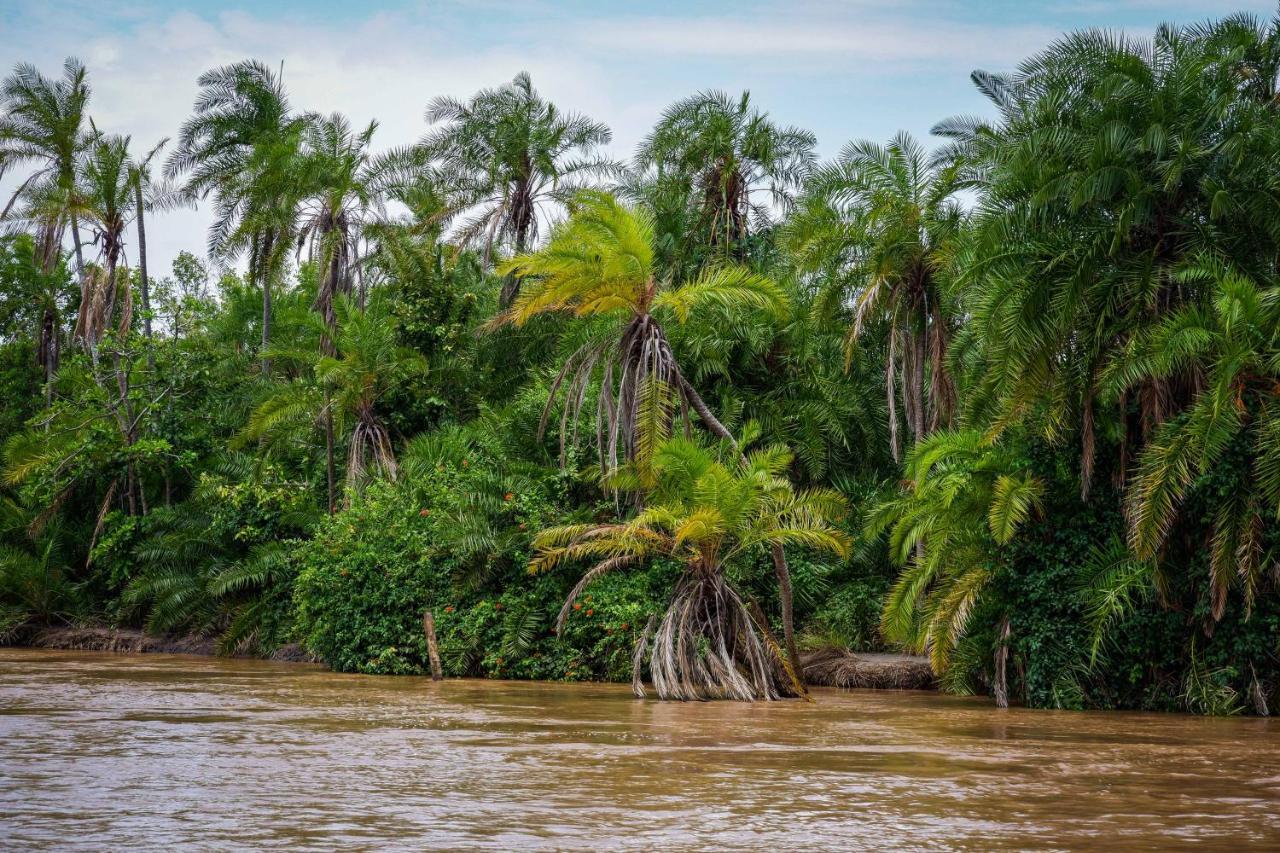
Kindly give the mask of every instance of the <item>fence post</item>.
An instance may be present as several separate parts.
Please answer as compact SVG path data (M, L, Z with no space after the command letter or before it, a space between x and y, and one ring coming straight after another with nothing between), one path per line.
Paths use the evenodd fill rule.
M433 613L427 609L424 613L423 625L427 643L432 679L438 681L443 679L441 664L438 652L437 640L435 632Z

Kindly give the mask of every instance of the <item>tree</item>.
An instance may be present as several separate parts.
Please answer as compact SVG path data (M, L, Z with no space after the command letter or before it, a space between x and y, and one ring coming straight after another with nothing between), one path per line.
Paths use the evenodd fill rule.
M167 143L166 137L160 141L142 158L131 161L129 168L130 182L133 188L135 209L135 221L138 249L139 282L142 305L144 334L150 345L152 338L152 323L151 290L148 272L145 224L145 211L171 206L179 200L166 185L156 183L152 176L152 161ZM149 352L149 360L155 356Z
M121 306L116 304L121 292L117 272L123 256L125 231L135 212L135 197L128 149L130 137L100 135L94 139L81 168L78 209L92 227L102 262L102 274L87 274L82 292L82 300L73 337L82 341L86 349L96 360L98 346L104 334L114 326L117 306L121 309L118 333L122 338L128 334L132 315L131 288L124 286Z
M896 462L901 454L896 401L900 398L905 419L916 441L950 421L956 393L947 366L947 351L955 322L946 283L956 239L963 226L963 213L953 198L955 185L951 171L931 168L923 148L907 134L899 134L884 147L864 140L846 145L835 162L817 169L806 182L804 192L786 226L786 239L802 271L824 274L823 294L816 309L827 315L842 310L852 296L853 315L846 341L846 364L857 340L874 321L882 319L887 327L885 386L891 447Z
M1280 289L1273 283L1261 285L1239 271L1210 259L1181 271L1178 282L1208 286L1212 296L1206 307L1183 306L1154 327L1143 330L1130 341L1125 357L1103 376L1104 387L1111 396L1119 396L1132 386L1193 372L1203 378L1188 408L1162 424L1138 458L1136 471L1125 496L1131 551L1140 561L1159 558L1188 494L1197 488L1208 493L1213 532L1209 563L1212 617L1221 620L1231 586L1240 585L1247 610L1252 610L1265 567L1274 564L1276 554L1266 553L1266 527L1280 515L1280 404L1275 393L1280 384Z
M1009 542L1041 502L1045 488L1043 482L1025 469L1025 459L1008 444L993 444L977 430L941 431L918 442L906 456L903 491L877 504L868 514L864 536L872 541L888 531L890 557L904 568L885 601L881 629L885 637L918 653L928 653L935 674L946 677L955 651L991 593L1000 560L996 549ZM996 698L1001 707L1008 705L1004 663L1007 654L1008 614L1001 613L996 644Z
M8 218L16 199L31 189L44 184L44 197L59 199L59 205L43 205L36 223L38 262L44 275L52 275L58 265L65 226L69 220L77 263L77 276L83 278L82 250L76 217L68 214L73 202L77 162L89 139L84 129L85 112L90 93L85 67L75 58L66 59L61 80L46 79L32 64L19 64L0 88L0 175L23 163L34 162L37 169L20 184L0 218ZM53 377L58 368L61 321L54 300L45 300L36 358L45 369L46 403L52 400Z
M195 103L194 114L182 125L177 144L165 167L167 178L187 174L184 192L192 202L215 196L215 218L209 233L209 257L229 260L248 250L250 280L262 290L262 372L267 373L271 362L265 354L270 342L272 285L296 230L300 159L298 153L306 120L291 114L288 98L279 77L259 61L245 61L207 71L197 81L202 90Z
M971 412L1001 426L1032 416L1040 433L1056 441L1070 430L1079 443L1082 494L1088 496L1099 435L1118 432L1117 479L1122 479L1134 452L1163 422L1187 406L1195 392L1194 375L1149 376L1103 412L1098 409L1099 377L1136 334L1202 296L1177 278L1176 271L1191 258L1215 252L1248 271L1270 265L1280 240L1280 217L1275 216L1280 180L1264 164L1275 147L1273 106L1242 95L1239 64L1194 30L1161 27L1149 42L1096 31L1071 34L1023 64L1012 78L987 79L987 90L1001 109L1002 122L976 130L966 141L967 156L982 158L973 173L982 201L959 261L964 310L972 317L956 346L969 354Z
M554 230L545 247L534 253L516 256L498 269L530 279L531 283L491 325L513 324L520 327L541 314L564 312L580 318L602 317L612 320L598 336L570 355L560 369L544 414L543 428L562 387L566 398L562 420L562 445L570 417L576 422L586 398L586 387L598 374L602 387L596 414L596 430L602 470L608 470L635 456L641 436L637 426L646 386L654 382L673 389L685 413L691 407L718 435L723 430L695 389L681 374L659 316L684 322L706 306L755 307L783 317L788 310L784 296L773 282L740 266L727 266L710 270L697 279L678 286L663 286L654 267L653 217L645 211L627 207L607 193L586 190L574 198L569 219Z
M437 163L453 198L450 209L467 213L458 233L459 243L483 245L483 260L488 264L497 243L506 243L517 254L526 252L541 231L540 216L546 221L551 209L565 204L577 190L618 172L618 167L595 151L612 140L608 127L579 114L563 112L536 92L528 74L522 72L504 87L481 90L465 103L449 97L435 98L427 108L427 121L438 126L421 143L424 155ZM518 278L509 276L500 299L501 308L511 304L519 290Z
M792 456L781 446L749 452L741 465L733 448L729 465L688 438L669 438L654 447L652 455L629 463L613 475L619 488L645 488L648 500L645 507L626 523L559 525L537 535L530 572L547 572L566 561L589 560L595 562L574 587L558 616L561 628L576 598L595 580L608 572L640 566L654 559L675 559L683 570L655 632L652 618L634 653L633 689L641 697L640 669L651 635L653 644L649 663L655 689L661 699L773 699L781 695L773 661L785 659L782 649L772 639L760 608L730 582L725 570L733 561L791 543L847 556L849 539L834 523L844 514L844 499L831 490L796 491L784 475Z
M561 387L565 393L560 429L562 457L571 417L575 436L589 385L597 375L600 383L594 429L602 472L607 472L648 452L645 443L668 426L675 413L667 396L672 393L684 419L691 408L712 433L736 446L736 440L711 411L680 369L658 316L666 314L683 323L706 306L756 308L780 317L787 313L787 302L775 283L741 266L727 265L706 270L697 279L675 287L660 285L655 271L653 218L649 213L624 206L608 193L585 191L576 196L570 218L554 230L546 246L538 252L514 257L499 270L534 279L535 284L521 293L511 308L492 322L522 324L543 313L556 312L610 319L600 335L573 352L564 362L552 386L539 430L543 430ZM799 667L794 639L790 574L781 546L773 554L781 596L785 643L793 666Z
M352 299L340 296L335 304L337 318L336 331L323 327L322 334L332 335L332 356L324 355L313 361L310 381L298 380L287 383L255 409L241 435L241 440L262 441L267 452L277 443L285 447L300 429L308 431L326 423L330 416L341 442L346 444L346 496L359 492L374 475L395 480L398 466L390 432L378 410L379 403L396 388L425 373L426 365L421 356L397 345L393 324L389 323L381 306L363 312ZM336 511L337 497L331 460L328 491L330 512ZM292 357L302 361L307 354L293 352Z
M114 334L111 356L118 398L108 402L108 409L116 419L127 453L137 443L139 422L130 393L130 362L123 355L131 327L133 308L131 282L117 275L124 247L124 234L135 209L134 178L130 166L129 137L99 135L95 139L81 168L80 209L93 229L103 265L101 272L95 270L85 277L82 302L73 336L81 340L92 361L96 380L100 344L106 334ZM146 512L146 500L131 457L125 491L131 513Z
M59 264L52 274L45 274L42 270L35 252L36 241L27 232L0 237L0 342L30 340L33 345L38 345L42 327L42 318L49 307L60 318L65 312L73 311L72 303L77 294L72 292L72 283L64 264Z
M299 245L308 245L310 260L316 264L319 278L315 307L330 328L335 324L334 301L338 295L352 295L354 287L353 277L359 269L359 241L363 235L363 227L371 216L384 213L379 176L396 167L396 156L372 158L368 148L378 124L372 122L361 132L355 134L345 116L334 114L326 117L312 117L304 134L304 179L307 185L298 239ZM360 303L364 302L365 295L362 289Z
M786 208L814 160L815 135L794 127L780 127L752 106L748 91L735 99L724 92L712 90L696 94L669 107L636 153L636 166L641 172L633 190L653 209L665 227L661 231L665 254L671 261L692 256L699 245L710 249L714 260L743 259L749 233L766 229L773 221L772 208ZM754 197L762 192L767 194L767 201Z

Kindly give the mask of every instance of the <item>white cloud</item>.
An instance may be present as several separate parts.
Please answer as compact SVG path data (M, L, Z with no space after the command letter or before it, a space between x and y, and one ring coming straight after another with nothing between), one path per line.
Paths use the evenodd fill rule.
M1057 29L1032 26L987 26L939 20L887 21L872 18L858 21L836 20L744 20L736 18L641 17L584 23L577 36L586 45L627 54L657 54L693 57L804 57L827 64L882 61L905 62L1013 62L1057 36Z
M752 88L760 104L784 121L818 129L825 152L851 138L886 135L903 126L921 132L943 115L983 108L965 80L971 67L1008 67L1057 36L1060 28L1001 21L975 4L870 0L839 4L802 0L786 6L736 5L721 15L691 3L688 15L609 15L546 0L488 0L483 6L434 0L396 12L373 12L361 18L355 3L343 18L285 13L263 3L260 11L201 14L168 11L150 0L105 4L88 0L65 0L57 4L24 4L21 11L0 8L0 70L28 60L56 75L64 55L77 54L88 62L93 87L92 114L104 130L131 134L139 151L176 132L197 94L196 77L212 67L252 56L282 68L296 109L345 112L357 126L379 119L378 148L410 143L425 132L424 107L436 95L464 96L528 70L541 92L564 108L579 111L612 125L615 156L627 157L667 103L704 87ZM163 272L180 249L203 250L206 213L186 211L158 216L147 230L154 269ZM1175 0L1181 17L1204 15L1182 0ZM1050 11L1021 10L1018 21L1048 17ZM1090 12L1079 24L1106 23L1106 14Z
M394 15L376 14L350 28L317 25L299 20L268 20L241 13L228 13L209 19L181 11L157 20L144 20L115 34L78 40L59 37L56 30L48 32L37 57L25 52L25 45L8 42L0 47L0 60L7 68L19 61L36 61L49 75L60 72L60 54L79 54L89 67L92 90L91 112L101 130L131 134L138 150L145 150L163 137L172 137L189 112L197 91L196 77L206 69L248 57L283 66L285 83L296 109L345 112L357 126L378 118L377 148L406 144L418 139L427 129L423 114L428 100L443 93L464 96L480 88L502 84L521 70L529 70L537 86L554 101L603 119L614 109L603 72L591 62L570 58L553 49L512 52L496 44L484 47L448 42L445 32ZM181 211L163 214L147 224L151 267L162 273L181 249L204 252L206 213ZM638 128L627 134L628 147L640 133Z

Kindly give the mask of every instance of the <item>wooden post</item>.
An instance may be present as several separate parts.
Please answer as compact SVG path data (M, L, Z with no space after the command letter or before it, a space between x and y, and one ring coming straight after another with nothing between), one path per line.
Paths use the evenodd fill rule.
M434 619L431 610L424 611L423 625L428 647L429 661L433 680L438 681L443 679L441 663L438 652L437 640L434 627Z

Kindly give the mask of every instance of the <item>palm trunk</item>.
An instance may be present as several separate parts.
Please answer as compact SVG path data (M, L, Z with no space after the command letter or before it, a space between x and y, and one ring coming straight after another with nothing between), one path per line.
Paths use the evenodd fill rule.
M72 215L71 220L71 229L77 265L77 277L82 283L84 276L84 269L83 252L80 239L78 225L78 219Z
M528 192L527 187L522 184L517 186L512 213L515 224L515 254L523 254L527 249L528 234L532 224L532 200L527 198ZM514 274L508 274L504 279L499 299L499 309L506 309L514 302L520 291L521 279Z
M912 333L912 357L911 392L913 400L913 422L914 440L918 442L926 436L926 419L924 395L925 347L924 331L918 333Z
M885 384L890 447L894 464L901 463L901 444L896 401L897 397L895 370L898 353L898 333L896 329L890 328L888 338L888 349L886 357Z
M58 325L55 311L52 306L46 306L42 315L40 346L38 357L44 366L46 408L51 408L53 400L54 378L57 367L58 355Z
M55 292L47 293L47 300L42 313L38 347L36 355L38 365L44 369L46 408L52 407L54 378L59 365L59 324ZM40 229L36 251L36 259L42 272L47 276L51 276L56 266L60 253L59 227L54 223L48 223ZM46 421L46 431L50 428Z
M328 514L333 516L336 512L336 483L335 460L335 441L333 419L327 392L326 393L325 428L326 438L326 464L327 486Z
M997 644L994 657L994 675L993 692L997 708L1008 708L1007 665L1011 628L1009 618L1006 616L1001 618L997 628Z
M268 231L263 237L263 241L258 263L258 274L263 292L263 312L261 342L261 358L262 372L264 376L269 375L270 371L270 359L268 355L268 349L270 337L271 311L271 259L273 239L272 234Z
M780 592L784 639L787 655L790 659L790 674L800 695L808 697L794 635L793 604L792 586L784 549L781 545L774 545L770 551ZM744 465L746 460L733 436L712 412L691 384L681 375L679 381L683 394L703 422L711 432L729 443L739 454Z
M131 404L128 372L121 356L121 352L127 332L122 323L112 351L112 359L119 399L117 411L122 437L127 448L132 448L137 439L134 415ZM110 295L105 323L110 324L114 311L116 296L118 261L118 240L108 236L107 263L107 288ZM140 484L134 463L131 459L128 465L126 494L131 515L138 515Z
M136 211L136 223L138 242L139 280L140 284L143 315L143 329L148 349L148 369L154 369L154 354L151 349L152 341L152 322L149 295L149 281L147 265L147 254L144 215L144 201L141 186L137 185L135 189Z
M955 393L946 363L948 344L945 319L936 301L930 312L928 333L930 370L929 387L930 414L929 431L934 432L943 426L950 427L953 409L955 404Z

